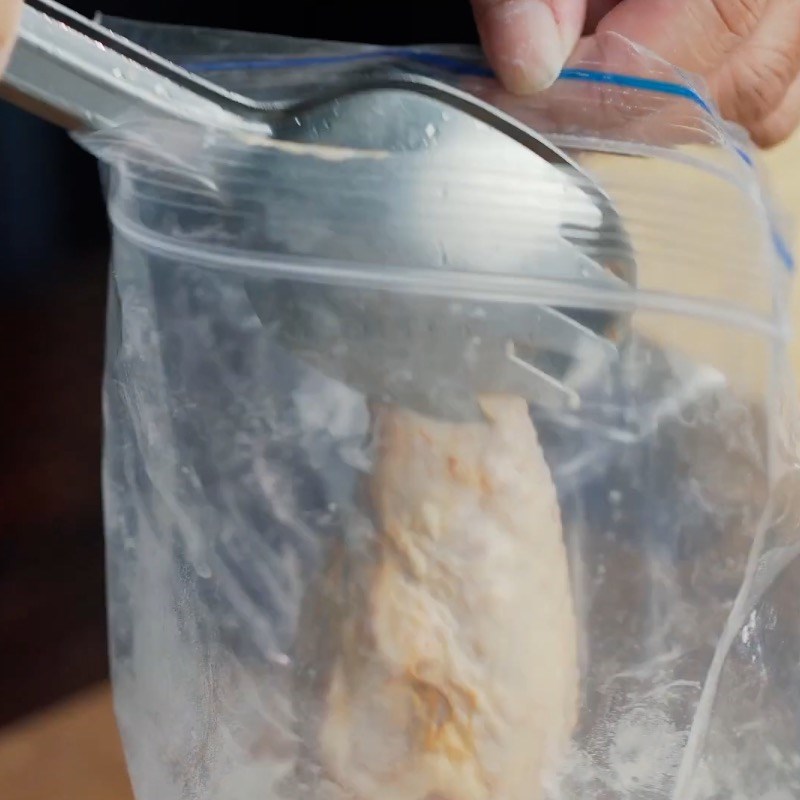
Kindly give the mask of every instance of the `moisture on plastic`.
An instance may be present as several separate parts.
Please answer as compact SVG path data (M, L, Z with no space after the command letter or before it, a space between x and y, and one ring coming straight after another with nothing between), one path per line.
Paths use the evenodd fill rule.
M507 236L523 236L508 215L528 213L533 231L555 225L530 200L549 187L468 164L443 175L451 194L419 199L386 179L416 170L415 150L381 159L362 153L341 161L227 133L138 120L95 134L83 142L108 165L108 199L114 234L105 391L106 432L104 484L113 675L118 715L137 800L239 800L338 796L369 800L371 761L347 788L307 757L320 711L304 693L335 664L326 645L329 605L309 614L335 553L344 553L352 584L326 598L335 605L362 589L382 543L374 519L387 510L363 491L380 471L401 469L377 448L405 413L380 411L380 402L299 356L250 302L254 283L264 292L310 282L321 292L354 285L394 309L433 297L476 303L499 313L549 306L621 314L629 330L616 359L581 389L580 407L560 410L488 408L501 425L512 425L515 451L539 476L550 473L563 525L563 545L550 536L551 585L569 572L568 608L577 628L574 720L569 743L524 789L525 798L621 800L787 800L800 794L800 665L796 406L786 356L786 294L790 265L782 230L744 140L720 121L696 84L618 38L608 37L596 59L573 64L551 90L527 101L503 96L474 52L457 48L378 49L235 34L115 23L119 31L238 90L263 98L297 97L351 69L414 68L476 92L543 132L580 161L620 209L637 258L637 287L591 286L554 274L532 278L523 264L502 261ZM500 570L501 509L481 505L464 531L471 547L450 573L467 603L470 586L491 598L449 633L480 627L483 613L501 614L514 638L491 626L493 653L519 645L518 674L532 625L542 625L542 665L552 656L547 600L503 607L503 596L528 598L520 558ZM442 251L429 262L402 242L425 222L441 227ZM411 373L428 357L410 331L400 337ZM430 620L409 609L385 630L425 629ZM380 761L404 734L363 744ZM538 687L514 684L522 721ZM478 430L459 453L495 452ZM444 800L502 799L477 790ZM354 683L345 710L365 700ZM364 663L352 669L368 683L375 676ZM442 429L422 429L438 448ZM353 598L344 616L362 613Z

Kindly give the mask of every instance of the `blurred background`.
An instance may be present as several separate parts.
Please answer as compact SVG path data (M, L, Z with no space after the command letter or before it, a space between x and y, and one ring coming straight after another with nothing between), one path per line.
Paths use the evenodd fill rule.
M0 363L6 363L4 389L0 398L0 727L107 678L100 484L101 422L100 402L108 232L95 163L62 132L0 101ZM392 44L413 42L474 41L475 33L467 0L407 0L397 3L298 0L277 4L237 0L204 5L175 0L104 0L98 8L97 1L64 0L67 6L91 17L96 11L154 21L266 31L301 36Z

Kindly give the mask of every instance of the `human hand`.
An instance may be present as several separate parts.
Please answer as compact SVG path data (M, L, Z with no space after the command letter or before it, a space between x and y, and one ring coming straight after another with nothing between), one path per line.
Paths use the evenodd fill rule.
M8 62L15 37L16 32L22 7L22 0L0 0L0 75Z
M616 31L683 69L695 73L704 78L724 117L747 128L757 145L771 146L788 137L800 123L800 3L796 0L471 0L487 57L508 90L520 94L534 92L551 84L577 44L588 49L597 35Z

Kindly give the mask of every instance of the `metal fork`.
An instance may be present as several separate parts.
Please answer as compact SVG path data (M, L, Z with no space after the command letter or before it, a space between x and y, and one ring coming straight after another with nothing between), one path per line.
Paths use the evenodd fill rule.
M528 277L584 288L621 290L633 286L637 269L622 221L608 197L574 160L527 126L465 92L427 76L393 70L349 75L337 85L283 102L263 103L219 87L50 0L30 0L24 10L20 38L0 89L0 95L68 129L102 129L138 115L236 131L251 142L289 142L301 146L291 168L293 180L343 185L364 175L379 176L382 202L363 205L365 224L355 230L330 225L337 217L337 192L306 192L303 204L275 235L285 235L298 220L308 229L327 229L327 237L307 237L299 227L286 248L299 257L386 265L387 274L437 269L454 284L469 274ZM471 419L479 415L476 394L509 392L551 408L580 402L580 387L614 360L625 320L616 312L560 310L544 304L489 302L479 297L447 297L448 292L391 291L333 278L330 283L301 280L252 279L246 287L258 316L289 348L327 374L369 395L449 419ZM384 155L368 164L360 158L319 159L319 147ZM269 183L282 184L274 173L265 177L264 196L291 214Z

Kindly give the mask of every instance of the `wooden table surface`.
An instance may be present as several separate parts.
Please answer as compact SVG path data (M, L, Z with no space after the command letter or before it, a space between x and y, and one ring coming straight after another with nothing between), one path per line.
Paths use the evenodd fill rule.
M24 721L0 732L0 797L16 800L128 800L132 797L113 716L109 688L102 686L74 698L45 713ZM794 216L800 231L800 134L791 141L764 158L772 177L772 187L787 211ZM800 288L795 285L793 308L800 327ZM800 374L800 343L795 342L793 350L795 368Z
M49 711L12 726L0 733L0 797L9 800L131 800L132 795L112 711L110 693L106 685L77 696Z

